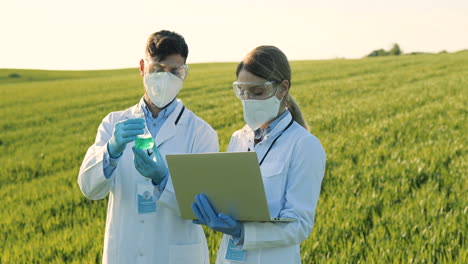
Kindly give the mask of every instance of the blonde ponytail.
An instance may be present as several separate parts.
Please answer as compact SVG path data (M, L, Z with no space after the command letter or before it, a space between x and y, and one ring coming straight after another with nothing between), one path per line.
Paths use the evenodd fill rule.
M292 96L288 93L287 95L286 102L286 106L292 115L293 120L300 124L302 126L307 130L309 130L309 128L303 116L300 108Z

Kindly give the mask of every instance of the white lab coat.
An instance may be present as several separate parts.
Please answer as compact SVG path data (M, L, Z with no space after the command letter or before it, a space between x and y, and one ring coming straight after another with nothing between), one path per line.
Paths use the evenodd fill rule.
M201 226L193 224L190 220L185 220L180 217L171 179L169 179L164 191L160 193L159 188L154 188L155 197L158 198L156 213L141 215L137 213L136 199L137 183L148 180L139 174L134 165L132 148L135 142L128 143L115 170L110 178L106 179L103 172L103 159L106 146L112 135L114 124L119 121L134 117L132 113L136 105L126 110L111 113L105 117L99 127L95 142L88 150L80 169L78 181L81 190L86 197L94 200L103 199L109 193L105 236L104 240L103 263L117 264L156 263L192 263L209 264L208 248L205 236ZM178 99L178 105L165 122L154 140L162 156L169 154L215 152L219 151L218 138L216 133L207 123L185 108L176 126L175 121L181 112L183 105L182 101Z
M315 211L325 170L326 155L318 139L297 123L293 122L290 126L275 143L261 166L261 171L271 217L277 217L296 218L297 222L279 223L244 222L244 242L242 248L245 252L245 263L268 264L277 263L286 264L301 263L300 250L300 243L306 239L312 231ZM254 147L254 133L247 125L242 129L235 132L232 137L227 152L257 151L258 161L262 159L272 142L288 125L293 118L290 113L277 124L266 138ZM218 253L216 263L222 264L227 263L238 263L225 260L228 243L230 236L224 234Z

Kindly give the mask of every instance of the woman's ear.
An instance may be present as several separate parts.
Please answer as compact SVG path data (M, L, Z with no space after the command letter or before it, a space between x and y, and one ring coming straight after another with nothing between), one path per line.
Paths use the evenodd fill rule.
M287 80L283 80L279 85L279 90L277 96L280 100L288 93L289 89L289 81Z
M144 61L142 58L140 61L140 68L139 66L140 72L140 74L143 78L144 76Z

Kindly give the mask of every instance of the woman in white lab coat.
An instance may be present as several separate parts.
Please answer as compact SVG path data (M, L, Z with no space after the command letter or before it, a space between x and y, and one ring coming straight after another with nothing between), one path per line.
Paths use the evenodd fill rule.
M199 219L194 222L224 233L217 257L216 263L301 263L300 243L307 239L312 230L316 206L319 198L321 184L325 171L326 155L318 139L309 132L299 107L289 93L291 85L291 72L287 58L278 48L271 46L260 46L251 51L237 67L237 80L233 85L235 93L242 103L246 125L232 135L227 152L255 151L258 157L271 217L294 218L295 222L239 222L228 216L214 210L206 196L202 194L196 196L192 209ZM239 190L240 196L243 190Z

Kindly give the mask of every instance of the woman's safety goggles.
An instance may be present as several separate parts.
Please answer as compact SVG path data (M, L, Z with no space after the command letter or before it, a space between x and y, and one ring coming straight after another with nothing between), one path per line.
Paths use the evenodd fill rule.
M276 94L277 89L279 85L275 85L275 82L271 81L263 82L239 82L237 81L233 83L233 88L236 95L239 99L244 100L263 100L271 97Z
M158 72L168 72L178 77L182 80L185 80L188 74L188 65L180 65L170 64L166 63L166 64L159 63L155 61L144 59L145 64L144 73L147 74Z

